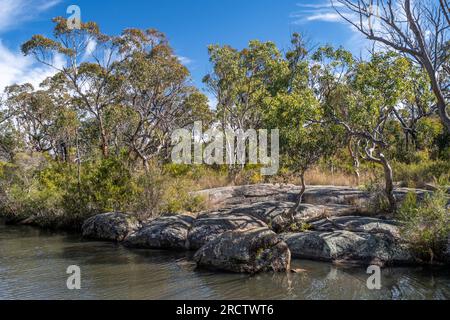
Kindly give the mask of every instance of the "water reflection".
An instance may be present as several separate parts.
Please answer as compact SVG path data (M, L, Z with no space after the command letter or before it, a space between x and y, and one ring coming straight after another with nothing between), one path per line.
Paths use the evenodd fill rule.
M39 230L34 228L5 226L0 225L0 299L244 299L418 299L450 299L450 273L448 269L398 268L382 270L382 290L372 291L367 289L366 284L368 276L362 268L347 268L306 261L294 261L292 266L306 271L294 274L263 274L252 276L209 272L196 270L189 254L142 250L129 250L121 246L110 243L83 241L77 236ZM82 271L82 291L71 291L66 288L66 270L69 265L79 265Z

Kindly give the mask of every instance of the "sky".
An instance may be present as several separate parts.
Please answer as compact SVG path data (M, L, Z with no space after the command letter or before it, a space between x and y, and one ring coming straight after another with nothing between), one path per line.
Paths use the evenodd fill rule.
M274 41L282 51L288 49L290 36L294 32L300 32L306 36L312 45L332 44L345 47L357 55L365 54L367 44L363 38L337 15L328 0L110 0L0 0L0 90L14 83L31 83L36 86L55 71L35 63L31 57L24 57L20 52L20 45L35 34L52 35L52 25L51 18L58 16L69 16L66 12L69 5L76 5L80 7L82 21L96 21L105 34L118 35L124 28L156 28L166 34L175 53L191 72L193 83L203 90L202 79L212 68L208 59L207 46L211 44L230 45L239 49L244 48L250 40Z

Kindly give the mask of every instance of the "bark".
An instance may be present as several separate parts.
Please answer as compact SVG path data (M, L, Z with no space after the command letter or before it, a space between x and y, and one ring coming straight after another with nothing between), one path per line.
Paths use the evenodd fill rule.
M397 205L396 200L394 193L393 176L393 171L391 166L385 156L381 154L380 157L381 163L383 166L385 177L385 192L389 202L390 210L395 213Z
M298 196L297 202L296 205L295 210L297 213L299 209L303 202L303 196L306 190L305 177L305 172L303 172L300 174L301 186L301 190Z
M404 0L404 8L406 15L406 21L408 25L408 31L402 30L397 20L400 17L394 17L393 1L389 1L383 9L390 11L380 18L389 26L387 31L375 33L372 28L365 28L363 22L367 16L366 2L346 0L338 0L338 2L356 14L359 18L359 22L352 20L336 7L335 9L341 17L361 32L371 40L379 42L392 48L400 52L410 55L418 61L426 71L429 76L433 92L437 100L437 107L439 116L448 133L450 133L450 116L447 110L448 102L443 92L436 67L439 61L432 61L432 58L428 52L428 45L418 17L414 16L411 6L411 0ZM440 0L440 6L444 14L446 21L450 22L450 16L448 12L448 2L445 0ZM437 17L431 17L429 22L435 24L439 24ZM437 38L436 41L441 45L445 45L446 39L441 40ZM440 26L439 34L443 33L446 27ZM424 14L422 11L421 15L423 18ZM411 30L412 35L408 34ZM445 59L445 56L439 59Z
M358 186L360 183L360 164L358 150L354 150L352 144L352 140L350 140L348 144L348 149L351 156L353 160L353 166L356 180Z
M437 101L438 112L442 122L446 127L448 132L450 133L450 117L447 112L446 100L442 91L438 78L438 73L433 64L429 54L427 52L426 44L422 33L417 22L412 14L410 0L405 0L405 9L408 23L415 37L420 48L420 52L417 58L422 64L428 74L430 79L433 92L436 97Z
M104 158L108 158L109 154L108 144L106 134L106 129L105 131L103 120L101 116L99 116L99 122L101 138L101 148L102 154Z

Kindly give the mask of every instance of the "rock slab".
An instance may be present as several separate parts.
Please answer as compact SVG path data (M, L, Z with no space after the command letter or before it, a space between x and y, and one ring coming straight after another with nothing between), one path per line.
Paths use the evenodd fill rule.
M115 212L100 214L87 219L83 224L82 229L82 236L86 238L98 240L114 241L121 242L131 233L137 230L140 226L140 222L133 216L128 214Z
M129 247L147 249L166 249L183 250L188 249L187 242L188 232L194 221L193 217L185 215L178 215L176 216L170 216L157 218L143 225L143 227L135 232L129 235L124 242L125 246Z
M290 269L291 254L287 245L283 240L272 231L267 228L258 228L253 230L241 231L243 230L225 232L214 240L209 242L205 245L195 254L194 259L198 267L216 270L220 270L238 273L248 273L253 274L261 272L283 272Z
M370 265L392 265L413 264L415 260L407 245L384 233L370 234L371 233L352 232L343 230L341 231L327 232L311 231L300 233L291 233L283 234L282 237L290 249L293 257L301 259L308 259L328 262L361 264Z
M228 231L239 230L248 230L267 226L264 222L252 216L241 214L233 214L226 212L211 212L200 215L193 223L188 235L188 248L191 250L197 250L207 243L215 239L219 236Z

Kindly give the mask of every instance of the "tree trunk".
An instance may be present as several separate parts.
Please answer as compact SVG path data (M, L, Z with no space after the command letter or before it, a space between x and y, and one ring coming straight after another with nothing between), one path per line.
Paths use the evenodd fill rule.
M423 61L424 65L427 72L431 80L432 88L433 92L436 97L439 117L446 128L448 133L450 133L450 117L447 112L447 107L446 100L443 93L438 81L436 73L430 61Z
M99 116L99 122L101 138L101 146L102 154L104 158L108 158L109 154L108 145L106 135L106 129L105 131L103 120L101 116Z
M146 159L143 160L143 165L146 173L148 173L150 169L149 166L148 160Z
M295 211L298 212L303 202L303 196L306 190L305 177L304 179L305 173L306 172L302 172L300 175L301 183L301 190L298 196L297 202L296 204Z
M82 209L81 201L82 197L81 174L81 155L79 145L79 138L78 127L76 130L76 153L77 161L76 159L77 165L77 182L78 196L78 200L80 203L78 210L79 208L79 214L81 217L82 213Z
M446 128L448 133L450 133L450 117L447 112L447 102L439 82L439 76L437 71L434 66L429 54L428 54L424 37L416 20L411 9L411 0L405 0L405 8L406 16L409 25L414 35L421 50L420 56L416 56L425 69L428 74L430 79L433 92L436 97L438 110L439 115L442 122Z
M348 144L348 149L351 156L353 160L353 166L356 180L358 187L360 184L360 168L359 153L357 149L355 150L353 149L352 144L352 140L350 140Z
M146 173L150 172L149 171L149 162L148 157L143 154L137 147L133 146L135 152L137 156L137 158L140 158L144 167Z
M394 193L393 176L393 171L391 166L383 154L381 154L380 157L382 165L383 165L385 177L385 192L389 202L390 210L395 213L397 205L396 200Z

